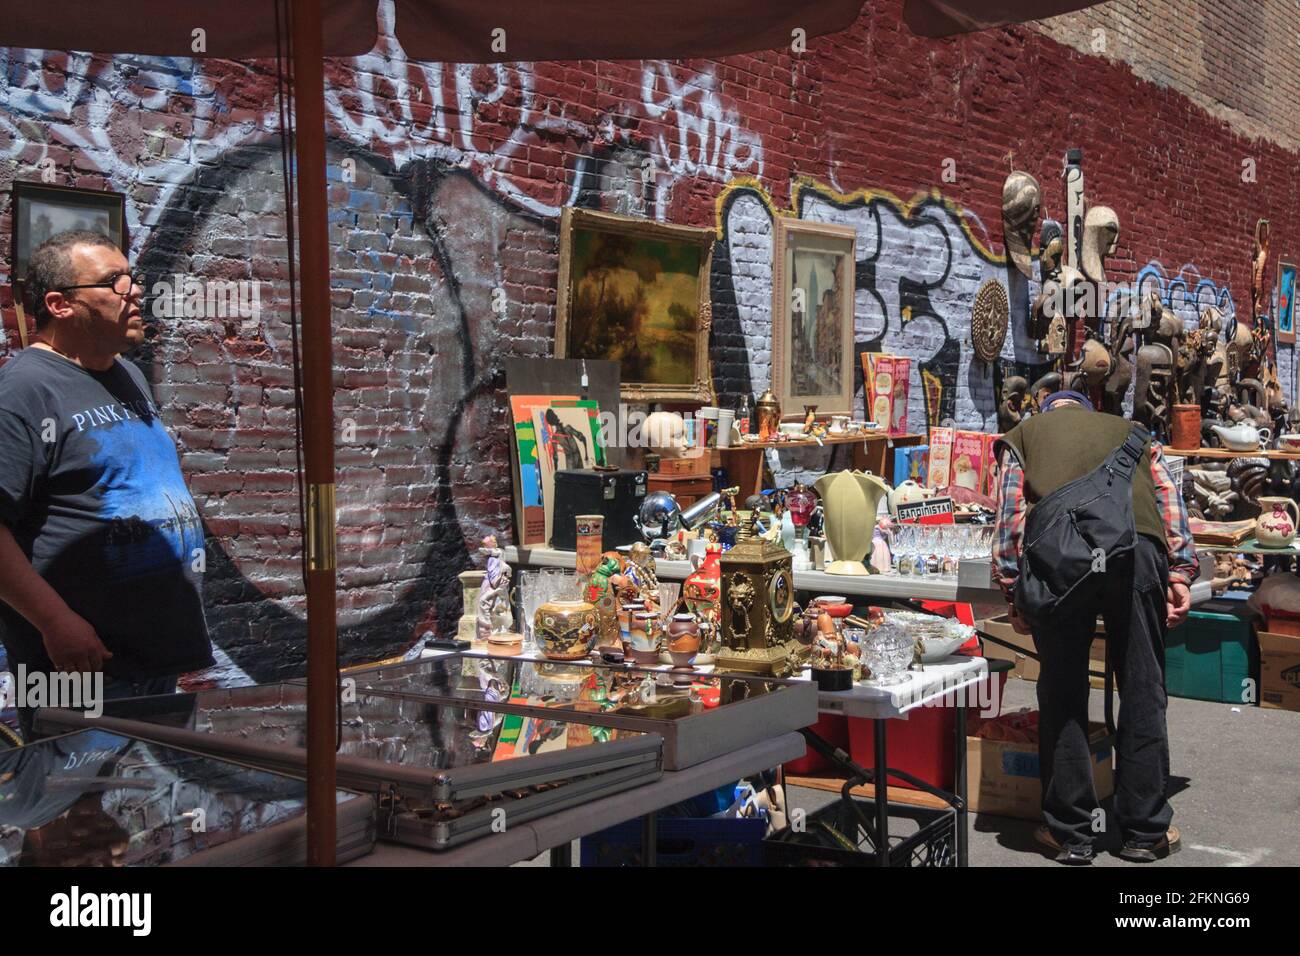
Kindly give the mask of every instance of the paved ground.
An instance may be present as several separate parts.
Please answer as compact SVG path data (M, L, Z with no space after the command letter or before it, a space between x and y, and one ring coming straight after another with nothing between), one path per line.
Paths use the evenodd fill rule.
M1182 834L1183 850L1153 866L1300 866L1300 713L1170 698L1169 715L1174 822ZM1039 851L1031 835L1036 824L1020 820L982 815L973 818L970 846L971 866L1060 866ZM1007 682L1003 711L1035 706L1035 683L1013 678ZM792 788L790 805L814 809L831 799L827 793ZM1110 853L1101 853L1095 866L1135 866ZM1102 721L1102 691L1092 691L1092 716Z
M1171 698L1169 712L1174 822L1181 830L1183 847L1176 855L1147 866L1300 866L1300 713ZM972 817L970 856L972 866L1060 866L1040 851L1032 836L1035 822L981 815ZM1036 707L1035 683L1012 678L1007 683L1003 701L1003 712ZM811 811L837 798L830 793L791 787L788 805ZM1094 865L1134 867L1112 853L1100 853ZM1091 710L1094 720L1103 721L1102 691L1092 690ZM907 821L898 821L895 833L906 834L913 828ZM548 856L544 855L523 865L548 865Z

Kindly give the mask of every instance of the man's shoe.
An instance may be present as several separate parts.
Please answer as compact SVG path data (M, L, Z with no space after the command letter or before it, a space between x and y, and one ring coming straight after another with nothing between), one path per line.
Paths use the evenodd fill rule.
M1044 846L1056 852L1055 861L1067 865L1088 865L1092 863L1094 858L1094 850L1092 845L1088 843L1074 844L1064 846L1056 839L1047 826L1043 825L1037 828L1034 834L1035 840Z
M1134 862L1153 862L1167 857L1177 852L1181 847L1181 840L1178 828L1170 826L1164 837L1155 843L1143 842L1130 839L1126 840L1119 854L1124 859Z

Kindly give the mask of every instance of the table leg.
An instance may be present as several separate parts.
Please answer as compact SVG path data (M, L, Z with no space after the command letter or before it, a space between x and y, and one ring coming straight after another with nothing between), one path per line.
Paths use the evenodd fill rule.
M655 811L645 815L642 820L642 867L657 867L657 815Z
M954 766L954 785L955 793L959 800L955 822L956 830L957 866L965 868L969 865L968 855L969 851L969 818L967 806L967 772L966 768L967 716L964 692L959 691L957 695L955 755ZM989 675L989 679L996 679L995 675Z
M878 838L877 849L879 866L889 867L889 835L887 782L886 723L885 719L873 719L873 726L875 756L874 775L874 782L877 822L876 826Z
M573 867L572 854L572 842L565 842L564 844L554 847L550 850L550 867L569 868Z

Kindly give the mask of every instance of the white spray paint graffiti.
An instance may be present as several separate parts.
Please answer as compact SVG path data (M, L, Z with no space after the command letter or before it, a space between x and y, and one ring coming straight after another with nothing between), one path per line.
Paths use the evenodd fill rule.
M665 123L669 131L676 129L676 141L670 141L663 131L654 140L653 153L658 171L669 173L672 178L705 176L722 182L744 173L760 178L763 170L763 148L760 136L745 129L738 113L728 107L715 90L715 76L710 72L694 72L686 81L679 81L672 66L662 61L644 68L642 82L642 104L647 116ZM657 218L664 218L669 190L660 189L657 204Z

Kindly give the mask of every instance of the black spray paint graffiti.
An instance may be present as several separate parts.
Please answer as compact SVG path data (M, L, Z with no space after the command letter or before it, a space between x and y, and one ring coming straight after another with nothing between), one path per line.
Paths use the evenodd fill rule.
M334 312L339 536L340 651L345 662L402 654L420 628L450 632L461 609L457 573L472 565L470 552L482 534L497 531L510 502L499 359L529 347L523 320L504 326L490 307L492 290L511 281L508 248L554 254L554 226L489 195L471 176L427 163L408 164L400 175L364 153L336 145L331 152L332 177L350 196L331 213ZM214 641L234 666L206 676L220 682L263 681L302 673L305 633L295 574L301 547L295 501L284 481L294 468L290 334L284 301L282 222L276 152L254 147L229 153L220 168L203 169L157 222L137 261L148 275L167 275L201 266L224 277L265 280L280 294L264 304L259 328L226 328L208 319L171 320L136 361L156 373L161 408L183 451L190 481L208 474L228 493L195 494L211 526L205 596ZM262 480L278 474L278 494L250 492L250 471ZM344 158L353 160L355 183L338 182ZM538 334L535 354L547 354L550 339Z

